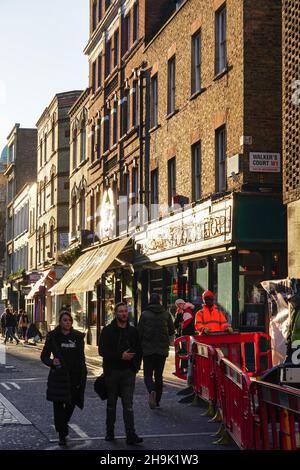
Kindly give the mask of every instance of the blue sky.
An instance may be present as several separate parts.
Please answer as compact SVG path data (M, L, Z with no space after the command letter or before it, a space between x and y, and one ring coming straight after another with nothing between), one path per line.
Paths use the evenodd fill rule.
M88 62L83 50L88 41L89 19L89 0L0 0L0 153L6 142L6 138L15 123L19 122L22 127L34 127L40 115L56 93L74 89L84 89L88 84Z

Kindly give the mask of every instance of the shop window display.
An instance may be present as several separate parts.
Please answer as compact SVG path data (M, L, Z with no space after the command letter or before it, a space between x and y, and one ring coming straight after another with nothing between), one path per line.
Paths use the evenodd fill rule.
M129 318L129 322L134 325L134 319L133 298L133 277L131 272L127 269L126 269L124 270L123 271L123 299L121 299L127 303Z
M215 294L217 299L217 303L219 307L225 314L227 318L230 323L232 322L232 259L230 255L222 255L224 256L219 256L213 259L213 290Z
M105 325L108 325L114 318L115 297L116 277L114 272L107 274L105 281Z
M172 266L167 266L165 271L166 281L166 303L168 308L172 307L175 303L176 299L179 298L178 287L178 266L176 265L170 265Z
M190 298L191 302L196 305L203 303L201 302L203 292L208 289L209 272L208 261L205 259L201 260L198 260L192 263L192 270L191 289Z
M72 295L71 302L71 311L73 318L73 328L81 330L85 330L87 326L86 323L86 293L84 292L82 293L77 293Z
M97 324L97 290L95 289L94 291L90 292L89 293L89 310L88 308L89 314L89 327L95 327Z

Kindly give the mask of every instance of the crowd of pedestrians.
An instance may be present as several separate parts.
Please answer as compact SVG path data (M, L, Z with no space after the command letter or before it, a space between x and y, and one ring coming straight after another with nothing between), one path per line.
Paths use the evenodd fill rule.
M150 297L149 303L141 314L136 328L130 323L126 301L116 304L113 321L102 329L99 340L98 352L103 359L103 369L107 400L106 411L106 441L115 441L116 402L121 399L127 446L143 443L143 438L138 435L135 428L133 401L136 377L143 361L144 382L148 393L148 403L151 410L160 407L163 391L163 373L170 346L170 339L175 335L209 334L218 331L230 330L230 326L215 304L213 292L207 291L203 296L203 306L197 312L195 306L181 299L176 302L177 309L175 323L171 314L162 306L159 294L153 293ZM72 328L73 318L69 311L62 311L56 328L47 335L45 346L41 354L41 361L50 368L47 389L47 399L53 402L55 428L59 435L59 445L65 446L68 433L68 425L75 407L83 408L86 379L86 368L84 350L84 334Z
M18 313L7 307L1 316L1 335L4 339L3 343L5 344L8 342L12 343L15 339L17 346L22 338L27 345L29 339L33 338L33 345L37 341L41 341L42 336L34 323L30 322L27 313L21 308Z

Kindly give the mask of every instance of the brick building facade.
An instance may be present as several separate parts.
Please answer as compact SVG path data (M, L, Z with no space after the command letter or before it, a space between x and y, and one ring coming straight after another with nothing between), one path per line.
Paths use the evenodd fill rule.
M87 294L80 311L86 313L85 325L89 326L92 310L93 326L99 328L110 320L114 303L125 297L135 320L147 301L149 292L157 291L162 294L163 303L171 309L177 296L199 303L204 288L215 289L219 302L236 326L264 328L266 303L260 286L261 280L285 275L285 253L284 209L281 203L281 43L281 1L189 0L178 2L148 1L106 2L107 10L99 12L100 2L90 2L90 39L85 50L90 64L90 86L84 97L87 151L84 161L86 228L96 235L94 243L71 268L57 289L57 294ZM107 260L86 283L86 276L105 255ZM137 203L145 204L148 215L133 206ZM78 113L82 115L82 103L78 103ZM131 211L123 207L124 200Z
M63 251L68 247L69 241L69 185L70 163L70 122L69 111L82 92L77 90L57 94L46 108L37 123L38 141L37 156L37 201L36 216L37 220L36 237L37 241L36 250L36 262L37 268L42 274L43 282L40 283L39 288L35 295L38 306L35 313L36 321L46 322L50 325L56 323L56 310L61 307L52 302L52 297L49 290L53 285L53 281L60 278L62 274L62 264L59 258Z
M299 141L300 119L300 95L299 91L300 85L300 48L299 44L300 38L300 1L283 0L283 5L283 114L283 163L284 167L283 178L283 191L284 201L287 205L288 211L288 273L290 277L300 278L300 254L299 239L300 217L300 165L299 161L300 145Z

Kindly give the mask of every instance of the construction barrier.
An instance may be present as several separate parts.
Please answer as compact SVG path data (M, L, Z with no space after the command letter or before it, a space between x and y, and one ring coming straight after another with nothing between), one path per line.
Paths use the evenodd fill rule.
M197 396L205 400L213 410L217 409L222 425L218 434L219 439L216 443L226 443L229 435L240 449L255 450L300 450L300 390L286 385L276 385L259 380L259 376L272 366L268 335L261 333L241 333L243 334L200 336L192 338L188 337L181 337L176 340L176 375L184 378L181 369L184 363L185 376L188 360L192 364L193 376L193 387ZM207 416L213 416L207 412Z
M187 365L192 353L192 345L193 343L194 352L197 353L197 343L208 345L221 349L225 357L229 359L231 362L239 367L250 376L259 376L265 371L272 367L272 356L270 344L270 336L264 333L237 333L233 334L219 333L208 335L184 336L176 339L175 344L175 375L181 379L186 380L187 376Z
M193 341L193 337L189 336L183 336L176 339L174 344L175 350L175 370L174 375L183 380L187 380L187 374L188 362L190 358L191 354L191 342Z
M300 390L288 386L272 384L256 380L251 383L251 404L254 426L254 431L255 449L262 450L300 450Z
M224 429L241 449L246 449L250 450L255 448L254 441L254 433L253 428L254 424L253 415L251 407L251 381L247 373L243 372L241 369L225 358L220 358L220 374L219 378L220 382L220 406Z
M218 334L204 335L199 335L194 337L194 343L199 343L213 346L221 350L226 358L250 376L259 376L265 371L272 367L272 355L269 335L262 333L237 333L233 334L219 333Z
M199 343L194 343L192 347L193 359L192 369L193 385L194 390L197 395L198 396L210 403L214 406L216 402L216 390L215 367L215 359L216 353L215 349L211 346Z

